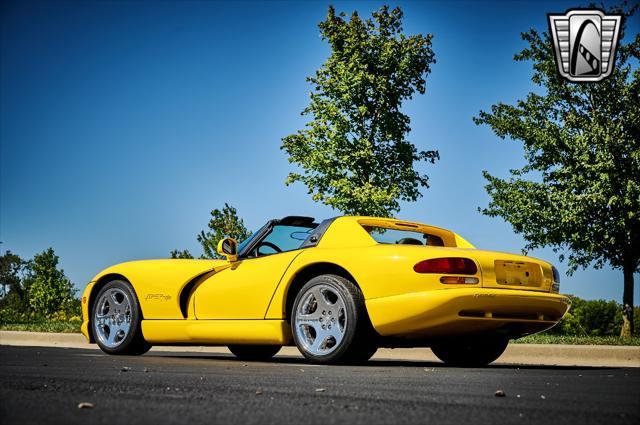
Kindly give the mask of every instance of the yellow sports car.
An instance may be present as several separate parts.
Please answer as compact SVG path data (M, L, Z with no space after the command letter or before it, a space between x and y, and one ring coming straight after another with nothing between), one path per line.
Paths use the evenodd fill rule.
M307 359L316 363L361 362L370 358L379 347L430 347L441 360L450 365L483 366L495 360L504 352L509 340L550 328L560 320L569 307L569 298L559 294L559 273L550 263L527 256L480 250L452 231L423 224L386 218L342 216L317 223L310 217L291 216L270 221L239 245L231 238L220 241L217 252L226 259L212 260L163 259L128 262L110 267L95 276L85 289L82 300L83 316L82 333L109 354L143 354L153 345L226 345L238 357L244 359L269 359L283 346L295 344Z

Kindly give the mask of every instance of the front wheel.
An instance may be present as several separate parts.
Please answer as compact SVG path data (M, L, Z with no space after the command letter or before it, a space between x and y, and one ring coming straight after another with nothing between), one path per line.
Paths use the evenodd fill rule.
M465 338L460 340L448 341L433 345L431 348L434 354L447 365L462 367L483 367L491 363L500 357L504 352L508 344L508 339L498 338Z
M231 345L227 348L239 359L249 361L264 361L269 359L276 355L280 350L282 346L272 345Z
M361 363L369 359L377 350L375 334L368 317L362 293L356 285L343 277L335 275L322 275L314 278L305 284L297 295L293 305L291 320L292 333L296 345L304 357L315 363L327 364L338 363Z
M92 309L92 331L96 342L101 349L108 354L135 355L145 354L152 346L144 340L141 327L142 312L134 290L128 282L121 280L115 280L108 283L99 291Z

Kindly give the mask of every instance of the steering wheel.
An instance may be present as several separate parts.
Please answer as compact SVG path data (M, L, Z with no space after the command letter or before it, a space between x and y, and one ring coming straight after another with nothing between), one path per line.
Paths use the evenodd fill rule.
M283 251L278 246L270 242L266 241L261 241L258 245L255 250L256 254L260 255L260 248L264 246L271 248L277 252L275 253L280 253ZM269 255L267 254L262 254L265 255Z

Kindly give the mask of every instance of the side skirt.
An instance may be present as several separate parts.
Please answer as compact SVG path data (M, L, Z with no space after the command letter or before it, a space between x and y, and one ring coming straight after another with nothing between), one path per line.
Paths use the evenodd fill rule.
M290 328L286 320L142 320L142 327L143 336L148 343L160 345L183 344L220 345L239 344L276 345L289 345L292 341Z

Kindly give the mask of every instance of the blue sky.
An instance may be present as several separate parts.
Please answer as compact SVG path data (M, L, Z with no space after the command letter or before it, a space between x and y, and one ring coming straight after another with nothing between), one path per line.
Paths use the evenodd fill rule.
M329 2L19 2L2 2L0 32L0 248L28 257L53 245L69 278L80 288L102 268L124 260L166 257L173 247L200 253L195 236L208 223L209 211L228 202L236 207L250 229L256 229L268 219L293 214L326 218L337 214L329 208L311 201L303 185L283 186L291 167L280 147L282 137L294 132L306 123L300 112L307 104L310 87L305 81L327 58L329 49L319 36L316 24L325 17ZM500 176L524 163L520 143L499 140L487 127L476 127L470 118L498 101L513 102L532 90L530 64L513 62L513 54L525 46L518 35L530 27L546 30L546 14L581 5L568 2L392 2L404 8L406 33L432 33L437 62L427 80L427 92L405 105L412 119L410 140L422 149L439 149L441 161L421 168L429 175L431 187L418 202L402 204L401 218L422 221L457 231L478 247L518 253L525 243L502 219L482 216L476 208L488 204L481 170ZM562 291L586 298L622 299L622 272L588 269L563 278ZM368 15L383 2L333 2L338 10ZM529 253L556 263L563 273L567 268L550 249ZM628 22L627 34L639 32L638 15ZM636 285L636 299L640 298L640 284Z

